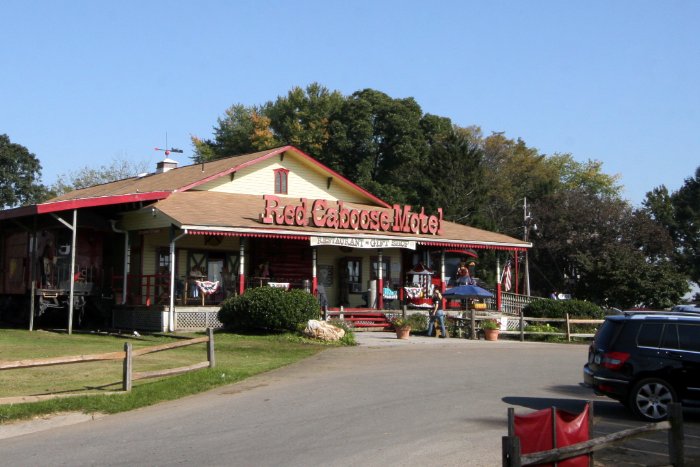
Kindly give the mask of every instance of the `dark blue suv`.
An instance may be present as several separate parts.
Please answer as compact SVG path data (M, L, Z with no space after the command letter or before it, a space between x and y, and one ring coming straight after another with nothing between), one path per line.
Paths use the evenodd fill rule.
M679 401L685 406L700 406L700 314L676 312L625 312L618 315L609 316L598 331L589 349L588 360L583 371L585 385L593 388L597 394L605 395L621 402L640 418L650 421L659 421L668 418L668 404Z

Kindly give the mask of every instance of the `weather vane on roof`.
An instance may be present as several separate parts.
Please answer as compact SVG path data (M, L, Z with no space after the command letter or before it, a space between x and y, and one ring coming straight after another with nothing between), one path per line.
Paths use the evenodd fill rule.
M166 133L166 143L165 148L157 148L159 147L153 148L157 151L162 151L164 152L166 157L170 155L170 153L183 153L183 150L175 148L172 148L172 147L168 149L167 136L167 131Z

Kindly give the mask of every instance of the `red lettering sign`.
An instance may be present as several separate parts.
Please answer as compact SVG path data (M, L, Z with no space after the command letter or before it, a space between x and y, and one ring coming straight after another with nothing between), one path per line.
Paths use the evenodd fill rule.
M264 195L265 206L263 212L260 216L260 221L265 224L273 224L291 226L305 226L312 225L318 228L365 230L419 234L442 235L443 210L438 208L438 215L427 215L424 208L415 213L410 205L401 206L397 204L393 205L393 218L391 211L379 210L356 209L345 206L344 201L338 201L336 206L330 206L327 200L315 200L310 204L306 198L300 198L301 204L291 204L283 205L280 197L272 195Z

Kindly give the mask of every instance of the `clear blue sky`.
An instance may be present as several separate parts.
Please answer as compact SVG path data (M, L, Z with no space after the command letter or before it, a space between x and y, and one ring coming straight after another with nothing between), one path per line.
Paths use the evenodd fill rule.
M520 137L543 153L570 152L577 160L598 159L607 173L621 175L626 198L639 205L648 190L662 184L675 191L700 163L700 2L694 1L397 1L122 1L116 2L3 0L0 6L0 132L31 150L42 162L44 183L52 183L58 174L119 159L156 162L163 156L152 148L168 144L186 150L179 162L189 163L191 135L210 137L217 118L233 103L260 104L315 81L346 94L369 87L396 97L414 97L425 112L450 117L457 125L480 125L485 133L504 130L509 138Z

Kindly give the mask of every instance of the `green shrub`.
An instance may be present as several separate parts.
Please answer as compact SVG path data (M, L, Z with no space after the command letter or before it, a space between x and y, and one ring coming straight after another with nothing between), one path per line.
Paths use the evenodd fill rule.
M406 317L406 321L411 327L412 332L420 333L426 331L428 326L428 317L420 313L414 313Z
M549 324L548 322L544 324L536 324L525 326L524 331L526 332L549 333L558 333L562 331L556 327ZM526 336L528 340L541 341L558 341L564 339L562 336L546 335L530 334Z
M223 302L218 314L220 320L227 328L235 330L264 330L268 331L281 330L298 331L300 327L304 327L309 319L318 319L320 312L319 304L315 297L311 294L299 289L288 291L271 287L261 287L247 290L243 295L233 297Z
M605 313L602 308L590 302L578 300L564 300L540 299L532 302L525 306L523 312L525 316L543 318L564 318L568 312L570 318L579 318L604 319Z

